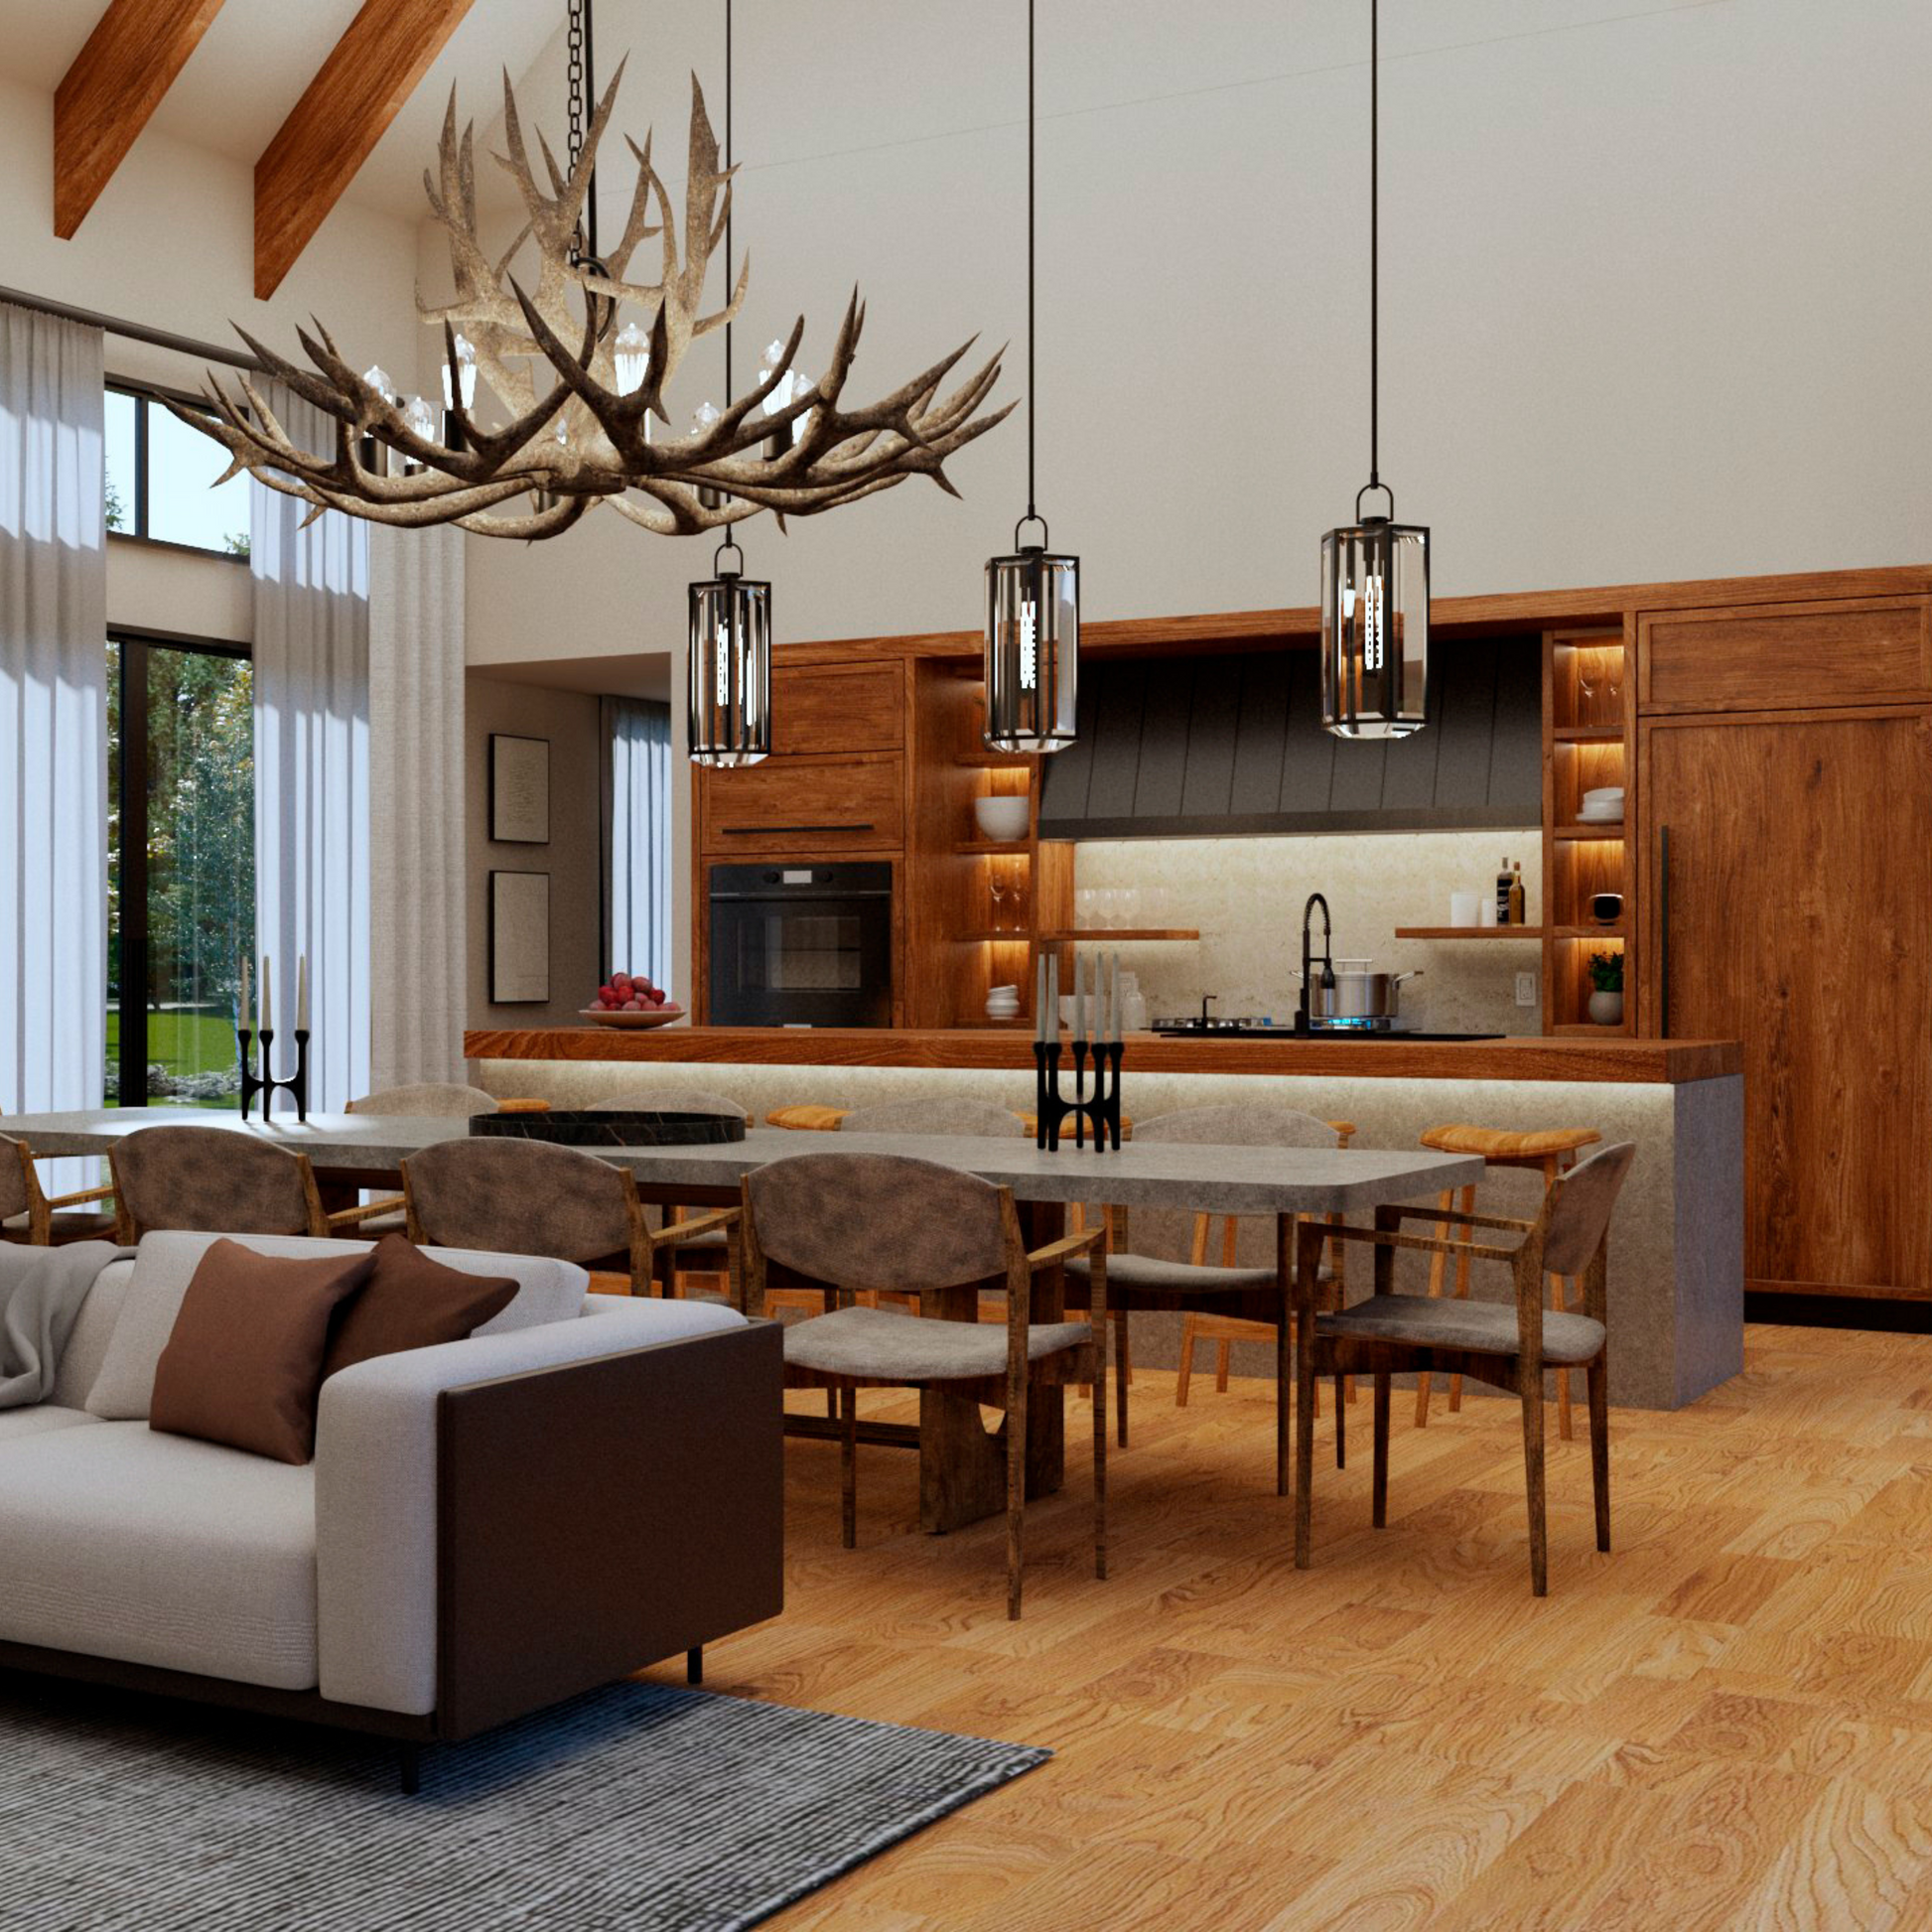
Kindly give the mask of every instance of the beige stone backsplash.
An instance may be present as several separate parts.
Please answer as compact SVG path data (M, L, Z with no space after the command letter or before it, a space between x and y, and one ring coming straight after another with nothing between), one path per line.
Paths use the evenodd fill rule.
M1198 927L1201 940L1120 946L1123 970L1136 971L1154 1016L1198 1012L1202 994L1213 994L1222 1014L1291 1017L1297 1004L1302 909L1310 892L1322 891L1332 910L1336 956L1371 957L1377 970L1423 970L1402 992L1403 1017L1430 1031L1534 1035L1542 1026L1541 948L1522 940L1396 941L1397 925L1448 925L1451 891L1489 896L1503 856L1522 863L1530 925L1542 910L1541 831L1518 830L1081 842L1076 851L1076 888L1136 891L1138 909L1111 923ZM1537 973L1539 1005L1523 1009L1514 1004L1514 977L1519 970Z

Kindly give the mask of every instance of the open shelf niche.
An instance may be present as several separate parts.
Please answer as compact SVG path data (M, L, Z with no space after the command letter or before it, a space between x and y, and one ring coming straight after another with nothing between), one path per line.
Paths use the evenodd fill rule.
M1637 1025L1633 951L1626 948L1625 935L1636 930L1635 790L1636 693L1634 643L1619 624L1548 631L1544 635L1544 1010L1547 1035L1631 1035ZM1625 956L1623 1020L1613 1026L1592 1022L1588 1013L1591 956L1605 952ZM1619 822L1587 822L1580 817L1585 792L1611 784L1624 786L1624 818ZM1593 897L1606 892L1622 896L1620 916L1600 922L1590 909Z

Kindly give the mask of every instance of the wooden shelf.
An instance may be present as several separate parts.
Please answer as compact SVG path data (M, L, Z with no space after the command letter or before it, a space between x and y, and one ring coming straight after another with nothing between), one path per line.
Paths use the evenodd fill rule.
M1561 940L1624 939L1626 935L1625 925L1621 921L1607 925L1588 924L1561 925L1553 928L1555 937Z
M1541 940L1545 935L1546 927L1531 925L1506 925L1502 926L1449 927L1397 927L1394 936L1398 939L1423 940Z
M1628 1023L1627 1019L1609 1026L1592 1022L1557 1024L1546 1031L1551 1035L1560 1036L1613 1038L1629 1035Z
M1552 742L1575 744L1622 744L1624 734L1621 725L1584 726L1557 727L1552 730Z
M953 761L956 765L973 768L1030 769L1040 754L1011 754L988 752L969 753L956 755Z
M976 840L958 841L953 848L955 853L1000 856L1029 856L1033 847L1029 840L1007 841Z
M957 935L963 942L1029 945L1040 936L1028 931L996 932L989 930L974 930Z
M1627 821L1619 820L1600 823L1576 823L1555 826L1551 836L1558 841L1583 841L1595 840L1622 843L1626 836Z
M1040 943L1141 942L1195 941L1201 936L1197 929L1170 928L1074 928L1041 931L1035 935Z

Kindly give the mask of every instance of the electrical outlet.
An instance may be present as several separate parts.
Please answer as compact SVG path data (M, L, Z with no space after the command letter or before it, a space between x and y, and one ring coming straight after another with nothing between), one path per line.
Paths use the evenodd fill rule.
M1520 972L1515 975L1515 1004L1519 1007L1535 1007L1538 1003L1537 976L1534 972Z

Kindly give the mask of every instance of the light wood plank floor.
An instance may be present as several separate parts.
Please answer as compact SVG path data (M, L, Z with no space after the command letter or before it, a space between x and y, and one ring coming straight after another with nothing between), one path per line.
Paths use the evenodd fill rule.
M992 1932L992 1928L1932 1928L1932 1339L1756 1327L1743 1376L1680 1414L1613 1416L1614 1554L1592 1550L1587 1442L1551 1443L1551 1596L1530 1597L1515 1400L1477 1399L1419 1434L1396 1403L1389 1529L1368 1529L1367 1391L1351 1410L1350 1469L1336 1473L1324 1402L1313 1570L1294 1572L1289 1507L1270 1492L1270 1396L1251 1382L1218 1397L1201 1377L1188 1412L1173 1409L1171 1374L1136 1377L1134 1446L1111 1460L1112 1581L1091 1580L1087 1466L1076 1459L1066 1491L1031 1512L1027 1617L1004 1619L1002 1524L934 1540L917 1534L913 1459L902 1450L860 1451L860 1549L839 1548L836 1449L801 1442L788 1448L790 1578L787 1614L711 1652L710 1686L732 1694L1052 1746L1052 1763L892 1851L777 1920L788 1932ZM1084 1452L1089 1411L1071 1401L1068 1438Z

